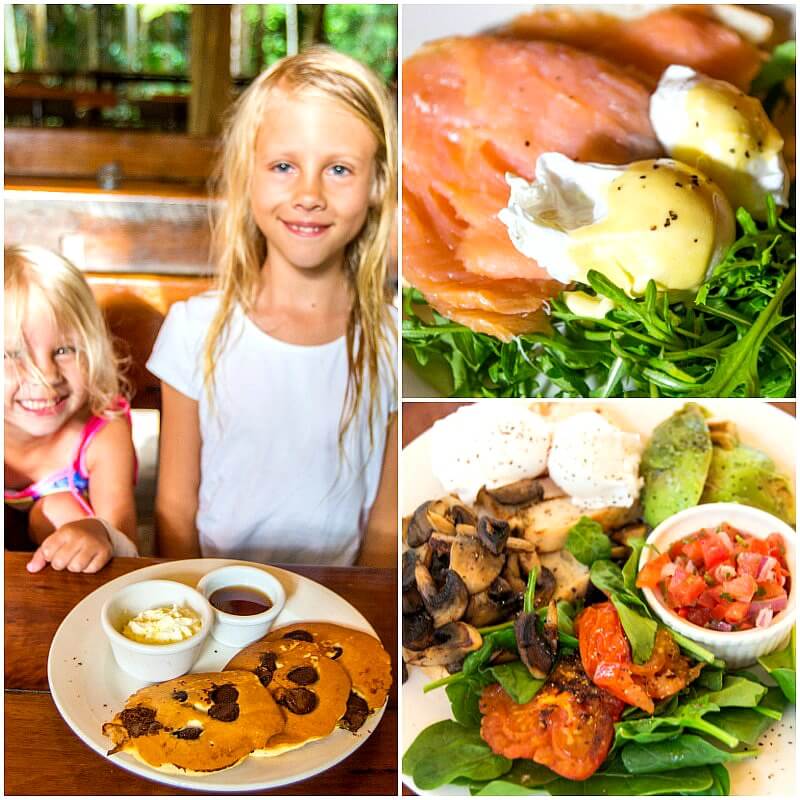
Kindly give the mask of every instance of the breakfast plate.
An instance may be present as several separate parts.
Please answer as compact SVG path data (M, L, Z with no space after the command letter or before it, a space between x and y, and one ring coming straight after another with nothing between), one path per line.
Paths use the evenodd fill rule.
M224 566L249 563L224 559L192 559L149 566L112 580L86 597L71 610L55 634L48 657L48 679L53 699L63 719L84 743L104 757L114 744L101 731L103 723L108 722L132 693L146 685L121 671L114 660L110 646L100 626L100 612L105 601L125 587L144 580L167 579L193 586L207 573ZM308 778L335 765L354 752L376 728L383 714L382 708L369 717L357 734L338 728L328 737L272 758L250 758L233 768L204 776L166 773L153 769L124 752L108 758L111 762L128 771L154 781L186 789L224 793L270 789ZM378 636L363 615L336 593L305 577L273 567L252 564L278 578L286 591L286 603L274 627L302 620L333 622ZM191 672L220 671L240 648L223 646L209 635Z
M760 400L702 400L702 406L711 413L713 419L730 421L736 425L742 443L760 449L773 460L778 471L794 480L797 445L797 425L794 418ZM731 780L731 795L773 794L795 796L795 706L789 704L780 721L775 722L759 739L759 756L727 765ZM424 729L436 722L452 718L450 703L443 689L423 693L423 686L447 673L440 668L408 667L409 678L403 685L400 742L402 755ZM427 431L403 449L401 456L400 505L402 516L410 515L422 503L431 498L441 497L445 491L431 469L431 431ZM642 400L627 399L602 401L551 401L589 410L602 406L605 415L624 430L648 436L656 426L682 407L685 401L665 399ZM404 783L420 794L469 796L467 786L445 785L433 790L419 790L409 775L403 775Z

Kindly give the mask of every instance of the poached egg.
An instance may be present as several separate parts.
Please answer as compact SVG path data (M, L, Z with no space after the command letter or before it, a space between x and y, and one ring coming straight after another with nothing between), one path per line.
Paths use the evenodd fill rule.
M734 208L741 206L759 220L766 217L766 196L771 195L779 207L787 205L789 188L789 175L782 155L783 140L758 99L748 96L729 83L707 77L686 66L671 65L663 74L650 102L650 120L655 133L668 155L708 175L723 189Z
M432 428L431 465L433 473L448 494L456 494L465 504L473 504L482 485L492 489L526 478L539 476L545 472L551 437L551 426L542 416L531 410L529 400L494 400L461 407L451 414L435 422Z
M507 207L498 212L516 249L536 261L561 283L586 282L589 270L599 270L631 297L642 296L651 278L659 290L691 290L699 287L733 242L735 232L734 217L728 200L714 181L699 170L671 159L646 160L622 166L576 162L559 153L544 153L537 159L534 184L512 174L505 175L511 191ZM567 302L580 303L580 313L603 317L611 307L609 301L580 293L571 298L567 293Z
M595 509L609 507L629 508L637 501L643 481L639 476L639 464L643 445L638 434L622 431L597 412L579 412L558 423L554 428L548 462L549 477L567 494L574 505L582 509Z

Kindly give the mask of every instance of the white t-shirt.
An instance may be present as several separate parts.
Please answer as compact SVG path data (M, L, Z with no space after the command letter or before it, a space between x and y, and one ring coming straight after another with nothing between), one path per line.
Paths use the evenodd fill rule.
M218 293L210 292L173 305L161 329L147 365L151 373L198 403L201 435L201 478L196 522L203 556L233 557L267 563L352 564L357 557L367 516L377 494L382 467L388 417L396 408L394 361L382 365L379 394L372 404L365 395L358 416L348 430L341 455L338 442L339 423L348 375L345 337L320 346L297 346L272 338L249 319L238 306L234 311L226 344L217 361L215 394L212 408L203 382L202 355L207 332L218 305ZM368 406L374 405L374 446L369 445ZM389 336L394 351L397 332Z

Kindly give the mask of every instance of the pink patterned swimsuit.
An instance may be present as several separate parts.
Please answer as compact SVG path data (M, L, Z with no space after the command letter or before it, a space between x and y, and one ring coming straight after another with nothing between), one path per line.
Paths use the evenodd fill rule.
M21 490L4 490L4 500L5 504L24 512L28 511L39 498L49 495L68 491L88 515L94 516L94 512L89 502L89 478L85 461L88 448L95 435L107 425L110 420L103 417L91 416L84 427L75 458L72 465L56 472L36 482ZM121 397L116 401L115 408L124 412L130 426L131 419L129 403Z

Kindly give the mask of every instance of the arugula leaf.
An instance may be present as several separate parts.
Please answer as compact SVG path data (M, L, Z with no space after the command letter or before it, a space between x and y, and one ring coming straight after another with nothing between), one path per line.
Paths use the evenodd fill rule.
M631 299L600 273L592 272L583 291L613 297L619 304L601 320L581 317L568 309L562 294L550 301L549 331L522 335L507 343L451 322L427 308L421 293L404 289L403 351L445 395L483 397L556 397L733 396L794 397L796 376L794 301L796 248L793 209L785 209L779 218L772 198L768 198L768 221L758 224L741 208L737 215L740 236L698 292L647 292L644 297Z
M569 531L566 540L566 548L578 561L587 566L591 566L594 561L611 558L611 543L608 536L601 525L588 517L583 516Z

